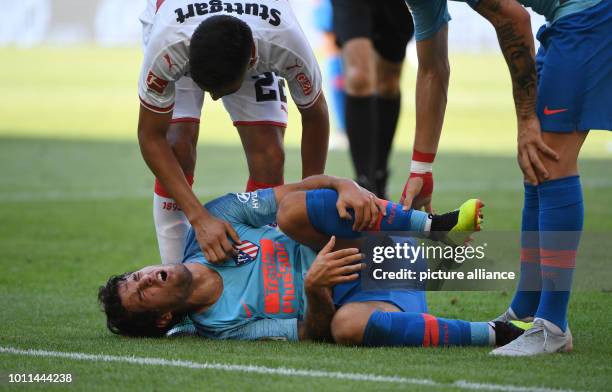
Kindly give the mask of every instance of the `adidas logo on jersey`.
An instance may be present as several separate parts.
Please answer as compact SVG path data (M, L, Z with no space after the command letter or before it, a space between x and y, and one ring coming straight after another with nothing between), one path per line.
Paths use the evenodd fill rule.
M258 3L235 3L223 2L220 0L211 0L207 2L201 2L189 4L184 8L180 8L175 10L177 17L176 21L182 24L188 19L196 16L202 16L215 13L223 12L231 14L244 15L242 14L258 16L263 20L267 20L270 25L275 26L279 26L281 22L281 12L275 8L271 8L264 4Z

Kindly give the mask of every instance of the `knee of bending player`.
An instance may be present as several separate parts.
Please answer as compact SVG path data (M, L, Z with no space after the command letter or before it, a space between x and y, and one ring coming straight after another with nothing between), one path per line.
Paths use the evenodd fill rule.
M343 345L362 345L365 328L367 324L367 318L364 323L360 316L351 311L351 303L340 308L333 317L331 325L331 331L335 343Z
M256 150L247 151L248 159L251 172L251 177L260 178L266 178L271 175L276 176L282 176L285 159L285 153L281 145L271 143L263 148Z
M285 154L284 150L281 145L274 144L270 144L265 150L262 154L267 163L272 167L278 168L282 170L285 160Z
M283 197L277 209L277 222L280 229L286 234L290 236L298 231L302 227L308 223L308 218L306 210L306 192L291 192Z

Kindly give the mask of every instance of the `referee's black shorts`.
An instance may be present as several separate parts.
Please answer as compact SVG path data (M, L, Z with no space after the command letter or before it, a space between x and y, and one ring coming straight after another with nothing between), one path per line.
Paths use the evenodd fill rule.
M356 38L368 38L372 40L375 49L381 57L391 62L400 63L405 59L406 47L414 33L414 26L411 14L404 0L332 0L334 31L338 45L342 47L348 40Z

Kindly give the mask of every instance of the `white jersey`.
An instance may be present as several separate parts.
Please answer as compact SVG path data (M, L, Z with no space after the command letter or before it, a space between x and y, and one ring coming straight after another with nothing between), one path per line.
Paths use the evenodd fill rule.
M240 19L249 25L252 31L257 53L256 63L248 70L245 80L256 79L267 73L274 73L287 81L291 96L298 107L307 109L316 101L321 93L322 84L320 70L312 50L287 0L220 1L216 0L193 2L186 0L149 0L149 12L143 15L145 52L139 83L139 94L142 104L150 110L159 113L168 113L174 109L176 97L176 84L182 77L189 77L190 70L189 59L189 47L192 34L202 21L209 17L217 15L229 15ZM262 88L270 87L261 82ZM153 20L145 20L148 14Z

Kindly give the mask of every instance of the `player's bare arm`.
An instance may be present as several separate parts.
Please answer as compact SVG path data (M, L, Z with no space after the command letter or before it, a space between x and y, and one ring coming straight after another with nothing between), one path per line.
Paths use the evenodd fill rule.
M324 172L327 155L329 135L329 117L327 103L322 92L312 106L300 110L302 121L302 141L301 145L302 163L302 174L303 178Z
M448 27L444 26L430 38L417 42L417 54L419 63L417 72L416 91L416 127L414 143L414 150L421 153L434 155L437 151L444 119L447 101L448 86L450 75L450 66L448 60ZM408 208L422 209L431 212L431 193L433 189L433 178L429 169L429 176L416 175L414 168L411 168L411 174L402 196L402 203Z
M172 195L184 212L196 233L198 241L207 259L213 263L222 262L233 255L233 248L228 236L235 242L240 242L239 238L230 224L214 217L203 207L191 189L175 156L166 139L166 134L173 113L163 114L155 113L141 106L139 118L138 133L139 143L144 160L155 175Z
M527 182L535 185L549 177L548 171L539 156L540 152L553 159L558 159L556 152L546 145L542 139L540 123L536 113L537 81L535 61L535 51L530 19L529 15L525 8L515 0L481 0L475 10L489 20L496 30L501 49L508 65L512 81L518 128L518 161Z
M358 273L366 265L361 263L355 264L365 256L356 248L349 248L333 251L336 240L334 235L319 253L308 271L304 281L304 287L308 301L308 305L303 323L299 324L298 331L300 340L310 340L330 342L334 342L331 331L331 322L336 310L333 302L331 288L336 285L354 280L359 277Z

